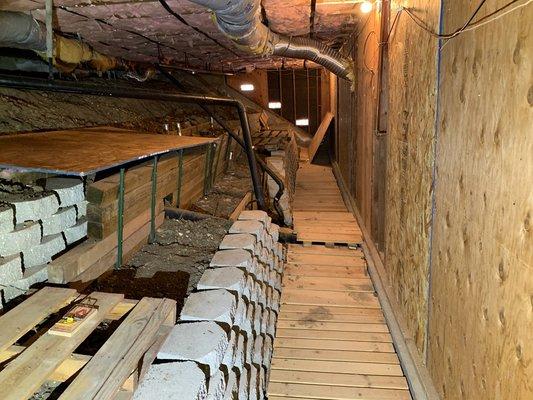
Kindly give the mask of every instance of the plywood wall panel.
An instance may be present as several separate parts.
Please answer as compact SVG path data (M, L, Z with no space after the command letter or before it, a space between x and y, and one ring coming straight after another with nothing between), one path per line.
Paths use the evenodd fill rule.
M446 44L442 51L442 63L438 151L438 172L432 265L432 304L429 343L429 368L438 390L444 399L533 399L533 239L531 228L533 209L533 131L533 28L533 5L505 16L477 30L463 34ZM444 10L445 31L449 31L461 25L472 12L475 4L467 0L459 0ZM480 16L504 5L505 0L492 0L487 3Z
M425 353L425 346L428 304L428 278L434 134L436 99L436 64L437 40L419 28L405 14L400 16L390 38L389 103L388 160L387 170L385 260L389 276L409 329L421 354ZM438 30L440 5L438 1L409 0L402 5L416 10L417 14L434 30ZM394 11L390 19L395 17Z

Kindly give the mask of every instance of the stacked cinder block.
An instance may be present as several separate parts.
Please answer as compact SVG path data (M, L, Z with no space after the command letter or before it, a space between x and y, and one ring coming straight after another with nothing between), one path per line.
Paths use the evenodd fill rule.
M65 250L67 246L85 237L87 233L87 224L85 219L86 203L82 179L54 177L47 179L44 189L6 181L0 181L0 290L1 298L0 307L8 301L24 293L33 284L47 280L46 264L57 254Z
M157 359L165 364L153 364L133 397L138 400L166 399L255 400L264 399L270 364L279 304L283 267L283 247L278 241L278 228L263 211L243 211L221 243L210 264L210 268L205 271L200 280L196 291L187 298L178 322L162 347ZM199 370L204 372L202 380ZM165 385L164 393L160 388Z

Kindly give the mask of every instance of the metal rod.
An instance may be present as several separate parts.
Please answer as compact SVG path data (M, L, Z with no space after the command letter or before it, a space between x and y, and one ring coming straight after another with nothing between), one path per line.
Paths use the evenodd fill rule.
M17 89L50 91L66 93L129 98L156 100L197 104L201 106L207 104L233 107L237 109L244 137L245 151L246 152L255 196L261 209L267 209L254 155L249 124L244 104L238 100L229 98L177 93L163 93L155 91L140 89L127 89L108 86L80 84L76 82L59 81L57 80L52 81L36 78L22 77L0 74L0 87L8 87Z
M117 258L116 262L115 269L120 269L122 265L123 251L123 225L124 203L124 197L125 175L125 168L120 168L119 179L118 207L117 224Z
M178 209L180 205L181 195L182 180L183 172L183 149L180 149L179 152L178 178L177 197L176 202Z
M151 180L152 178L151 193L151 206L150 213L151 211L150 218L151 216L150 223L150 230L149 243L153 243L155 240L155 231L156 205L157 183L157 174L158 158L156 155L153 159L152 169L152 173Z

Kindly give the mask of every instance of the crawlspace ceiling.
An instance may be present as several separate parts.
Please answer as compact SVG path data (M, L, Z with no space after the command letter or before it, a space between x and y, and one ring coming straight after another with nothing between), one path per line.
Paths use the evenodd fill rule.
M151 62L162 61L167 63L198 68L229 71L247 67L265 68L280 67L283 60L252 57L236 49L232 44L217 28L208 10L185 0L167 0L168 5L185 20L186 24L169 14L157 0L54 0L55 11L54 22L56 30L78 36L102 53L136 61ZM312 36L337 48L353 30L359 16L357 4L352 0L263 0L264 15L268 24L273 31L294 36ZM21 11L30 12L36 19L44 21L44 0L0 0L0 10ZM287 59L284 64L287 68L301 66L301 62Z

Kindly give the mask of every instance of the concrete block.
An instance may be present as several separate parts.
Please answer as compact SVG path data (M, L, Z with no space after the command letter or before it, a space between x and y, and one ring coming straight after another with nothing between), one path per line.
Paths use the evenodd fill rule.
M29 221L37 221L50 216L57 212L59 205L57 198L54 194L50 194L39 197L9 202L15 207L15 223L20 224Z
M239 296L237 300L237 308L235 313L234 324L236 326L240 327L243 321L246 317L247 307L246 303L243 297Z
M273 338L267 335L264 339L263 350L263 365L266 369L270 368L273 350Z
M261 332L261 323L263 312L264 307L260 304L256 304L254 308L253 331L254 330L255 335L259 335Z
M239 327L240 331L244 333L249 337L253 332L253 325L252 327L253 319L253 306L250 304L248 304L245 310L245 314L237 326Z
M256 285L257 287L257 281L256 283L255 279L251 279L251 283L249 282L250 293L249 298L248 300L250 304L254 304L257 303L257 290Z
M64 234L67 245L74 243L86 237L87 235L87 220L84 218L77 221L75 225L67 229L63 232Z
M277 313L279 312L280 300L280 294L277 290L273 290L270 302L270 308Z
M84 200L74 205L77 215L77 219L82 219L80 218L86 217L87 213L87 206L89 202Z
M59 197L61 207L71 206L79 203L85 200L83 182L80 178L68 177L54 177L46 179L45 189L54 191Z
M259 400L259 378L260 380L259 374L259 370L260 368L254 365L252 365L250 369L249 384L249 400Z
M5 286L1 287L3 304L4 304L22 295L26 294L30 286L22 279Z
M14 210L8 205L0 204L0 234L7 233L13 231L15 227Z
M9 285L23 278L22 265L22 260L19 254L15 254L4 258L0 257L0 285Z
M265 224L269 221L270 218L266 212L261 210L244 210L239 214L238 219L239 220L256 220L261 222Z
M223 400L233 400L238 398L239 380L238 382L237 374L234 370L230 370L228 376L228 380L226 385L226 389L223 398Z
M225 235L222 241L219 246L219 249L223 250L236 249L243 249L247 250L251 252L255 252L256 248L256 238L254 235L245 233L239 234L231 234Z
M269 311L269 315L266 333L273 338L275 337L277 319L277 315L274 311L270 310Z
M247 275L246 280L242 295L249 303L251 300L251 294L254 287L254 282L255 282L252 276L253 275Z
M244 271L236 267L222 267L214 269L209 269L205 270L197 286L197 290L218 289L226 289L234 292L240 295L243 293L246 282L246 275Z
M257 335L254 341L254 346L252 358L252 362L254 365L261 366L263 361L263 338L261 335Z
M14 230L10 232L0 234L0 257L6 257L20 252L40 244L41 240L41 229L39 224L35 222L28 222L16 225Z
M40 244L22 252L23 256L23 263L25 268L30 268L50 262L53 256L63 251L66 247L62 234L53 234L55 235L44 236L41 240Z
M261 367L259 370L259 400L264 400L266 395L267 382L266 373L265 369Z
M238 344L238 334L235 329L231 329L230 332L228 346L225 353L222 361L222 365L225 365L229 371L234 366L237 346Z
M245 366L248 367L252 364L252 360L254 344L255 337L252 333L252 335L246 337L245 345L245 349L244 356Z
M271 237L268 233L267 235L265 235L264 245L266 249L268 249L271 254L274 246L274 242L272 236Z
M231 327L234 321L237 304L236 296L230 292L224 289L216 289L192 293L187 299L180 315L180 320L187 321L214 321L227 324Z
M210 267L224 267L231 266L243 268L248 272L252 272L253 264L253 259L250 253L243 249L234 249L232 250L221 250L216 252L213 257L210 263Z
M279 225L272 223L270 226L270 228L269 233L272 238L274 243L277 243L279 239Z
M233 234L234 233L246 233L251 234L255 236L258 242L264 243L266 232L265 228L261 222L253 220L243 221L237 220L230 228L229 233Z
M52 235L60 233L70 227L75 226L77 218L77 214L76 210L74 206L69 207L61 208L54 214L48 217L41 220L42 230L43 236Z
M224 374L220 369L215 374L208 378L208 391L207 400L223 400L224 395L226 387L226 384Z
M24 271L23 279L17 283L23 282L23 286L27 286L30 287L35 284L43 282L48 280L48 273L47 264L36 266L29 268Z
M234 363L234 367L241 371L243 370L245 359L245 345L246 337L244 333L240 331L237 337L237 347L235 352Z
M249 374L248 369L244 368L241 370L241 374L239 378L238 400L249 400Z
M266 334L269 322L270 317L269 316L270 310L264 307L261 319L261 328L260 330L261 334Z
M257 292L257 296L256 294L257 299L257 303L261 305L262 307L266 307L268 304L267 296L268 288L263 282L256 282L256 286L255 289Z
M193 362L188 361L184 362L174 362L158 364L152 364L149 368L145 376L134 393L133 400L174 400L178 399L189 400L205 400L207 397L207 384L205 374L197 364Z
M178 323L174 327L159 351L157 358L163 360L195 361L201 364L207 365L213 373L218 370L227 348L229 339L225 330L214 322L210 321L208 322Z

